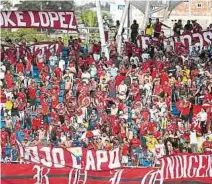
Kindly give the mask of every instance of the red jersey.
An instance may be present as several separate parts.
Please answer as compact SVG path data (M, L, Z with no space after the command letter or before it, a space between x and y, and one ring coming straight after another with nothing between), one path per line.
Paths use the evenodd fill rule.
M28 92L30 99L35 99L36 97L36 91L37 91L36 87L31 86L28 88Z
M21 72L22 74L24 71L24 66L22 62L19 62L16 66L17 73Z
M129 144L128 143L124 143L123 146L122 151L122 155L128 155L129 153Z
M6 141L9 140L9 135L7 131L1 131L1 144L4 145L8 142Z
M122 83L121 82L127 77L124 75L118 74L120 75L117 75L115 79L116 83L116 86L118 86Z
M159 23L155 23L154 27L154 31L158 33L160 33L161 32L162 24L161 22L157 22Z
M37 130L38 128L41 124L41 119L37 117L36 117L32 119L32 129Z
M133 140L132 138L130 142L133 148L139 147L141 144L140 140L137 138L133 138Z

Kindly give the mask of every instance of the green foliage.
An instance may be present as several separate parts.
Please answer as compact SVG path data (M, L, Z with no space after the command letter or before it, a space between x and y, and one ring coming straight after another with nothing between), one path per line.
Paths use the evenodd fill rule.
M29 29L19 28L21 29L17 29L17 30L12 32L7 29L2 29L1 32L1 38L5 39L6 37L10 38L16 42L18 42L23 38L24 38L29 42L33 41L33 38L37 38L36 39L41 41L46 40L48 40L48 37L44 34L38 34L37 30L35 29Z
M21 4L16 5L19 11L30 11L28 10L36 11L43 10L54 11L56 10L69 11L74 9L74 5L75 6L73 1L21 1Z
M10 10L12 6L12 4L11 0L1 0L0 3L3 8L1 9L4 10Z
M62 39L65 45L67 45L69 40L70 34L66 34L60 33L62 34L57 34L53 33L49 34L46 32L41 33L37 31L38 30L31 28L33 29L26 29L20 28L22 29L17 29L17 30L12 32L7 29L2 29L1 32L1 36L2 40L5 40L5 38L9 38L13 40L13 42L18 43L24 38L25 38L28 43L32 42L35 37L38 41L56 41L59 36L63 38ZM73 38L77 38L77 36L75 35L73 35Z
M86 10L86 11L81 12L80 17L80 22L86 26L87 28L87 26L90 27L95 27L96 25L97 19L97 15L95 11L90 10Z

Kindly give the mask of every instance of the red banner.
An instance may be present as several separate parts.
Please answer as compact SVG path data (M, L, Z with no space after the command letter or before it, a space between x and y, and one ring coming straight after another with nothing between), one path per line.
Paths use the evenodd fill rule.
M47 59L50 57L52 52L56 53L59 56L62 51L63 47L60 43L55 41L56 42L47 41L49 42L38 42L28 46L26 47L30 48L32 54L35 56L36 56L41 50L43 55L44 54ZM6 54L7 53L11 50L10 46L5 44L2 44L1 46ZM20 54L20 48L24 46L16 45L12 49L16 49L17 52L16 53L17 58Z
M55 29L76 30L77 30L77 24L75 15L73 11L68 12L48 11L3 11L1 12L0 13L0 27L3 28L38 28Z
M107 171L90 171L82 170L71 168L52 168L42 167L37 165L25 164L2 164L1 177L2 184L32 184L36 183L49 184L92 184L96 183L101 184L148 184L179 183L185 184L193 182L204 183L212 183L212 155L202 154L196 154L188 155L179 155L167 157L162 158L161 163L161 168L123 168Z
M32 54L36 56L39 52L41 49L42 53L43 54L45 55L47 59L51 56L51 52L53 52L57 54L59 56L62 51L63 46L58 42L38 42L34 44L33 43L30 47L30 51L31 49Z

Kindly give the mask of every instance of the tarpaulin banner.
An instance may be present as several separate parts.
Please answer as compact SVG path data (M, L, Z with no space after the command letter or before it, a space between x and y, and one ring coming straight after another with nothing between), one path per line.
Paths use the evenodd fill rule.
M3 28L38 28L55 29L76 30L77 30L77 24L75 15L73 11L68 12L56 11L3 11L1 12L0 13L0 27Z
M11 46L7 44L1 44L1 46L3 49L4 53L8 55L8 52L9 54L11 49L15 49L16 51L16 57L18 58L20 55L20 51L21 49L26 51L27 47L29 49L34 56L36 56L40 53L44 54L46 59L47 59L51 56L52 52L56 53L58 56L62 52L63 46L59 42L55 41L48 41L46 42L37 42L33 44L25 46L21 45L15 45L11 48Z
M38 42L36 43L35 43L29 46L30 49L32 54L35 56L41 51L42 55L43 53L47 59L50 57L52 52L56 53L58 56L62 52L63 46L58 42Z
M19 144L19 150L21 158L22 158L30 163L34 163L39 165L43 167L58 168L66 168L64 167L89 170L93 170L98 171L116 169L121 167L120 158L120 151L118 148L110 151L101 150L97 150L97 151L85 149L80 147L68 148L67 149L63 148L59 148L41 147L37 146L29 147L24 147Z
M179 155L167 157L162 158L161 164L161 168L130 168L128 167L116 169L108 171L89 171L65 167L66 168L49 168L36 165L28 164L2 164L1 176L2 184L36 184L40 183L45 184L92 184L96 183L101 184L128 184L126 183L135 184L163 184L167 183L174 184L172 183L185 184L197 183L199 184L208 183L212 183L212 160L211 155L203 154L197 155L199 154L188 155Z
M188 51L190 49L188 48L192 45L192 41L195 45L200 46L201 49L203 46L207 46L211 44L212 42L212 30L207 30L209 31L204 31L197 33L185 33L179 36L179 37L175 37L173 36L168 38L164 38L162 42L165 44L163 45L167 45L167 42L170 41L170 44L174 47L175 47L175 43L178 42L178 38L180 39L180 41ZM137 45L143 49L149 48L148 47L148 45L150 41L150 38L146 36L142 36L140 34L137 38ZM152 38L153 43L157 44L158 43L162 40L156 38Z

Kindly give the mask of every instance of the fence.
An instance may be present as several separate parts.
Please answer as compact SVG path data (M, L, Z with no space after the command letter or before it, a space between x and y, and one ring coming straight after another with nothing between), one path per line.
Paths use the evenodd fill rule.
M40 41L52 41L56 39L58 37L62 37L64 43L67 45L69 37L72 36L77 38L80 37L84 44L88 44L91 41L100 41L99 27L79 27L78 30L78 32L74 31L58 31L58 30L50 34L48 30L42 30L42 32L37 32L35 36L37 35L41 40L37 40ZM3 42L5 38L11 35L11 40L12 38L15 42L19 42L21 37L17 37L16 35L13 35L17 29L12 29L12 31L5 32L7 33L5 34L1 34L1 38L2 42ZM130 34L130 28L128 27L125 28L125 32L123 34L123 39L125 40L129 40ZM111 28L109 31L109 42L111 42L114 38L116 30L115 28ZM171 36L172 32L170 29L165 28L162 30L166 33L165 34L167 37ZM139 32L143 31L141 30L143 29L139 29ZM28 35L23 36L24 37Z

